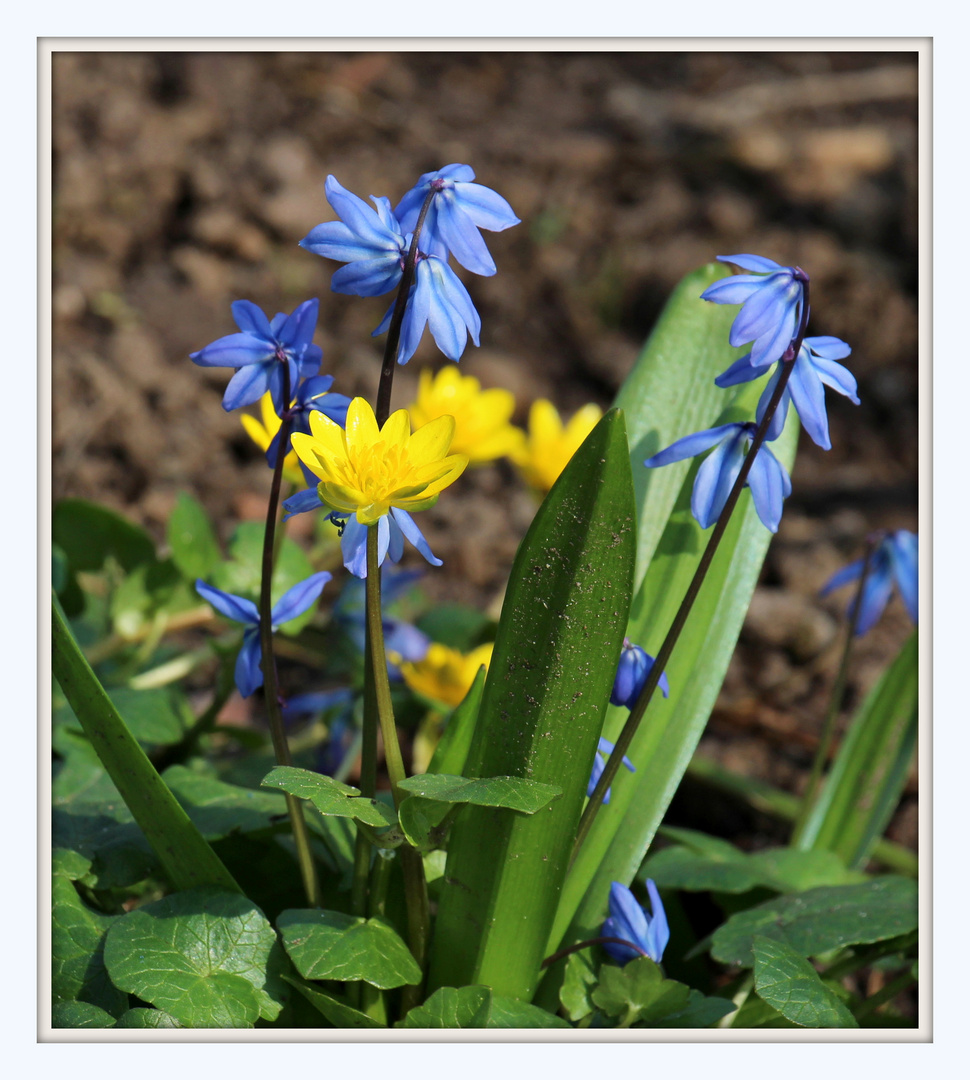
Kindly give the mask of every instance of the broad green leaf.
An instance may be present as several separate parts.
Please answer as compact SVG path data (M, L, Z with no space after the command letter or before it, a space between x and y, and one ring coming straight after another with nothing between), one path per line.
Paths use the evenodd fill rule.
M436 606L416 620L415 625L431 639L463 652L467 652L480 643L484 630L489 623L488 617L475 608L455 603L443 603Z
M113 687L107 694L124 721L128 729L140 743L150 748L171 745L178 742L185 733L187 720L191 720L191 713L182 692L171 687L142 690L135 690L125 687ZM61 709L56 710L54 722L81 730L81 725L69 704L65 702Z
M177 1029L183 1027L171 1015L158 1009L144 1008L135 1008L127 1011L120 1016L116 1025L117 1028L136 1029Z
M66 555L72 572L100 570L109 556L114 557L124 570L129 572L142 563L155 561L155 546L150 536L143 530L118 514L100 505L80 499L64 499L57 503L52 512L52 537Z
M801 956L811 957L850 945L870 943L899 936L915 928L917 924L917 892L915 883L902 877L886 876L871 879L861 884L816 888L803 893L783 895L734 915L714 933L711 955L722 963L752 966L752 941L755 936L764 936L787 944Z
M465 986L461 988L443 987L438 989L421 1005L410 1010L403 1020L394 1025L400 1028L446 1029L486 1028L491 998L491 991L485 986Z
M417 984L421 979L421 972L406 944L388 923L376 918L366 919L339 912L315 909L294 909L282 912L277 922L286 950L300 974L306 979L329 979L346 982L363 980L381 989L390 989L407 984Z
M513 567L464 776L472 779L515 775L561 788L564 796L530 818L487 807L467 806L458 814L452 829L432 949L429 987L483 983L500 995L528 1000L534 992L587 786L625 628L634 557L633 500L623 414L615 410L605 415L575 454L544 501L518 551Z
M287 812L284 796L229 784L216 778L195 772L185 766L175 765L165 771L163 778L202 835L209 841L223 838L235 832L244 833L255 832L272 826L285 818Z
M508 809L530 815L537 812L562 795L561 788L514 776L499 776L480 779L467 780L462 777L444 774L424 774L405 779L397 786L408 792L426 799L450 804L459 803Z
M103 957L105 935L116 918L97 913L83 903L71 881L62 876L54 876L52 890L52 928L51 951L52 995L54 1002L72 1000L85 1001L117 1016L127 1009L129 997L112 983L105 969Z
M62 1001L54 1004L52 1008L52 1028L56 1029L75 1028L112 1028L116 1026L115 1019L111 1014L100 1008L87 1002L77 1001Z
M125 888L141 881L158 871L158 860L124 803L118 799L110 802L89 803L75 801L65 806L55 806L52 811L52 834L55 847L68 850L89 861L89 867L84 876L85 884L102 889Z
M736 1006L725 998L715 996L707 997L695 989L691 989L687 1006L684 1010L664 1017L654 1025L663 1028L707 1028L715 1026L724 1016L736 1011Z
M590 996L598 984L597 974L590 958L583 950L567 956L563 981L559 991L560 1002L571 1021L578 1021L593 1012L594 1006Z
M819 1028L856 1028L859 1024L834 992L825 985L810 962L784 942L756 935L752 940L755 986L758 995L788 1019L802 1027Z
M486 1027L493 1029L570 1029L571 1025L558 1016L536 1006L513 999L492 994Z
M82 732L63 727L54 727L52 734L52 746L56 755L52 769L52 793L54 806L68 805L76 801L95 803L114 800L120 802L121 798L90 742Z
M798 847L834 851L851 867L861 867L865 865L897 806L916 747L918 720L918 635L915 629L898 656L876 684L853 719L820 795L796 841Z
M204 608L204 603L195 590L180 574L171 559L142 564L133 569L113 592L109 608L114 631L123 637L132 638L145 630L148 623L153 623L154 632L160 632L159 619L184 611Z
M605 917L611 881L632 881L695 750L719 691L772 535L757 517L749 492L744 491L666 670L671 690L669 700L656 694L627 753L638 773L619 772L609 804L601 809L566 878L552 933L545 949L549 953L591 935ZM699 461L684 462L657 469L645 469L643 459L687 434L723 423L753 418L762 387L760 382L725 391L716 387L713 379L740 355L728 345L728 331L736 310L699 300L702 289L729 271L713 264L687 277L673 294L640 359L616 400L629 414L632 468L637 495L638 545L637 588L626 634L653 656L659 650L703 552L711 530L702 530L690 514L690 497ZM790 469L798 437L797 418L790 412L784 433L770 449ZM625 708L609 707L603 734L614 742L629 715ZM556 992L552 984L539 997L542 1004Z
M199 578L206 579L221 559L221 552L211 523L205 510L198 502L185 492L179 492L176 503L168 521L166 539L172 551L172 558L179 571L192 582Z
M407 842L424 854L440 847L447 832L447 823L442 827L442 823L452 811L453 807L447 803L429 800L415 795L410 795L402 801L398 809L398 822Z
M66 848L55 846L52 852L52 875L61 876L70 881L77 881L87 876L91 869L91 860L80 853Z
M278 973L284 961L274 931L258 907L240 895L208 888L183 891L136 909L114 921L105 944L105 963L113 983L173 1016L177 1022L189 1028L250 1027L259 1016L271 1020L278 1016L285 998Z
M296 797L309 800L321 814L355 819L373 827L382 828L396 823L396 817L391 809L376 800L363 797L358 789L341 783L328 776L289 766L277 766L262 780L262 785L288 792Z
M474 682L463 700L452 713L436 748L427 771L431 773L462 775L472 741L485 684L486 670L483 666L476 675Z
M173 883L180 888L210 885L237 891L236 883L170 792L136 740L126 726L74 640L58 603L54 597L52 616L53 643L52 658L53 673L105 768Z
M286 981L292 985L336 1028L352 1028L375 1029L387 1027L375 1019L340 1000L311 986L302 980L285 976Z
M684 1012L689 1000L689 988L681 983L664 978L659 966L649 958L641 957L629 962L621 968L605 964L600 969L598 986L591 996L593 1003L608 1015L617 1018L619 1027L628 1027L635 1023L650 1025L670 1015Z

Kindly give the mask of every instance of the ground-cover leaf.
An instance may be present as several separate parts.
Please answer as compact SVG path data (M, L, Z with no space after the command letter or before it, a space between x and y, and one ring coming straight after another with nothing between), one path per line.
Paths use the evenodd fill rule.
M592 1012L594 1007L591 997L592 992L598 984L598 977L592 961L585 951L580 951L567 956L562 985L559 991L560 1002L570 1020L579 1021Z
M177 893L129 912L112 923L105 945L105 963L113 983L173 1016L181 1025L192 1028L249 1027L261 1016L272 1021L279 1013L286 996L282 991L280 971L285 962L274 931L258 907L241 895L208 888Z
M111 687L106 693L125 722L129 730L140 743L150 748L165 746L177 743L185 733L187 721L191 722L192 716L184 696L179 690L170 687L141 690L134 690L127 687ZM81 724L66 700L62 707L55 710L54 723L81 730Z
M689 988L684 984L665 978L658 965L648 957L639 957L620 968L606 963L599 970L599 984L591 996L593 1003L609 1016L617 1018L619 1027L628 1027L635 1023L650 1025L670 1015L683 1012L689 1003Z
M364 980L382 990L420 982L421 972L406 944L389 924L377 918L365 919L334 911L314 909L295 909L282 912L277 922L286 950L299 974L308 979L329 979L348 982Z
M517 1000L496 995L486 986L473 985L459 988L443 987L434 992L423 1004L410 1010L404 1019L394 1026L401 1028L448 1029L550 1029L567 1029L571 1026L560 1018L539 1008Z
M341 783L328 776L289 766L276 766L262 781L262 786L275 788L311 802L321 814L354 819L376 828L383 828L396 823L396 817L391 809L376 800L363 797L359 789Z
M570 1029L571 1025L560 1017L536 1006L510 998L492 994L486 1027L496 1029Z
M409 844L425 854L441 846L444 838L442 832L447 833L447 823L441 828L445 818L453 812L453 806L447 803L422 798L416 795L410 795L401 802L398 811L398 821L401 831Z
M331 995L309 985L304 980L286 977L287 982L292 985L336 1028L380 1029L387 1027L375 1019Z
M424 633L434 641L440 642L460 651L467 652L480 643L485 628L489 623L489 618L477 609L462 604L452 603L444 603L437 605L416 620L415 625Z
M77 801L52 808L52 837L55 848L66 849L90 861L89 869L84 876L84 884L102 889L123 888L139 883L158 870L159 862L141 830L120 798L108 802L88 803Z
M721 997L704 995L696 989L691 989L687 1006L682 1011L670 1014L657 1021L653 1026L664 1028L707 1028L712 1027L729 1014L737 1010L733 1002Z
M155 622L154 632L160 634L164 625L160 620L180 612L195 609L206 610L192 585L184 579L171 559L164 559L142 564L134 568L113 591L109 607L114 631L125 638L132 638L145 630L149 622Z
M54 1004L52 1008L52 1028L56 1029L73 1028L112 1028L116 1026L115 1017L99 1007L83 1001L62 1001Z
M460 776L441 774L424 774L407 778L398 785L401 789L428 800L451 804L467 804L507 809L532 815L562 795L561 789L555 786L513 776L501 776L477 779L466 779Z
M182 1027L174 1017L161 1010L149 1008L135 1008L127 1011L120 1016L115 1026L119 1028L134 1029L178 1029Z
M485 684L486 670L483 665L478 672L473 683L462 702L455 708L447 722L426 772L456 775L462 775L472 740Z
M918 720L918 635L915 629L898 656L872 689L851 723L818 799L796 841L797 847L836 852L848 866L861 867L865 865L897 806L916 747Z
M80 853L66 848L54 846L52 853L52 875L59 876L65 877L70 881L78 881L88 875L91 869L91 860Z
M53 644L52 655L53 673L105 768L173 883L181 888L211 885L237 891L236 883L169 790L122 719L73 638L59 604L54 597L52 615Z
M104 941L108 929L117 918L98 913L83 903L71 881L66 876L54 876L52 888L51 972L53 1001L84 1001L96 1006L117 1017L128 1007L128 996L111 982L104 965Z
M732 916L713 935L711 955L722 963L749 966L753 964L752 943L755 936L762 936L785 943L803 957L811 957L851 945L872 943L905 934L917 925L917 890L914 881L896 876L871 878L862 884L815 888L803 893L783 895Z
M166 539L172 551L172 558L179 571L189 580L193 582L198 578L206 579L221 559L221 552L211 523L205 510L198 502L185 492L179 492L167 526Z
M810 962L784 942L756 935L752 942L755 988L759 996L788 1019L800 1026L814 1028L858 1028L856 1020L836 994L826 986Z
M258 831L270 827L284 818L287 813L284 796L226 783L214 777L199 773L181 765L175 765L164 771L163 778L198 829L207 840L221 839L235 832L244 833Z
M429 987L487 984L499 995L528 1000L534 991L581 809L625 628L634 555L633 500L623 414L613 410L600 421L571 460L544 501L518 551L511 575L464 777L517 776L562 788L563 796L531 817L480 806L464 806L452 826L432 949Z

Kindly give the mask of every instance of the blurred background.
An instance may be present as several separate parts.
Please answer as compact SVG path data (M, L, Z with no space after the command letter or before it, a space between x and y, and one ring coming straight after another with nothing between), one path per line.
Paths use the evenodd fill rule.
M195 367L187 354L234 330L229 304L246 297L271 314L319 296L318 343L337 392L375 396L383 339L370 338L389 301L331 294L332 264L296 246L314 225L334 217L323 192L329 172L358 196L387 195L393 206L421 173L460 161L508 199L523 224L486 238L499 272L484 279L459 270L482 317L482 348L468 347L461 370L515 393L520 425L532 400L547 396L567 416L588 401L607 406L633 364L670 291L684 274L722 254L754 251L812 275L813 332L849 341L862 405L828 395L833 450L823 453L803 434L785 513L701 752L728 767L796 792L807 773L838 659L846 591L820 601L816 592L834 570L860 555L865 535L874 528L917 528L917 55L903 52L63 53L53 55L53 497L78 496L106 503L147 527L159 540L179 490L202 501L226 537L241 519L263 517L270 475L262 455L220 403L230 371ZM427 596L494 607L536 503L506 462L469 472L420 524L444 567L424 579ZM896 600L857 648L847 706L857 704L910 632L903 606ZM396 376L394 407L412 401L420 368L445 362L427 333L418 354ZM916 846L915 773L888 835ZM686 784L675 807L688 825L696 811Z

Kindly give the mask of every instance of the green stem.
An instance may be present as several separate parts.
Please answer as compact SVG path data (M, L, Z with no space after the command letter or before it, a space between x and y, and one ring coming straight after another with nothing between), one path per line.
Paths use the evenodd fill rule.
M262 556L259 610L260 621L261 665L264 678L265 700L276 759L279 765L291 765L292 761L283 723L273 643L272 612L272 581L276 532L283 466L290 425L289 410L285 410L281 422L279 448L276 459L268 504ZM285 794L301 875L308 904L312 907L321 907L322 897L301 802L293 794ZM283 361L283 401L289 403L291 393L288 364Z
M797 334L781 359L782 371L737 477L720 514L685 595L669 629L639 696L633 707L582 815L572 856L573 860L590 830L607 791L613 783L681 633L722 539L758 452L764 441L772 419L780 402L800 351L807 327L809 307L809 283L805 280L801 311Z
M392 708L383 635L380 568L378 562L378 528L376 524L368 527L367 543L366 616L369 667L366 676L372 684L384 746L385 759L396 809L407 795L398 788L406 776ZM409 943L412 952L423 973L425 968L430 920L426 882L422 859L416 850L403 844L400 849L408 921ZM402 1001L405 1011L420 1001L421 984L404 987Z
M791 841L791 846L797 848L802 846L801 841L808 823L828 759L835 731L836 721L842 709L853 645L860 614L862 596L876 544L874 539L870 538L867 543L862 569L851 608L849 622L839 668L823 723L822 732L810 775L802 798Z

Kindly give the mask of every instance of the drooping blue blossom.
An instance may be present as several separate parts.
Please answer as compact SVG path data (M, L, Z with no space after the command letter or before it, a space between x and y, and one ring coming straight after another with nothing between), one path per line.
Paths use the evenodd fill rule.
M656 963L660 963L670 935L664 908L654 881L648 878L646 882L652 913L649 917L628 888L615 880L611 886L609 904L610 915L603 924L600 936L620 938L636 946L641 952L627 946L604 942L604 948L621 966L639 957L644 953Z
M432 566L442 566L442 561L435 556L417 524L408 512L398 507L391 507L388 513L378 519L378 566L382 565L386 557L396 564L402 558L405 538L409 541ZM341 544L344 566L358 578L366 578L366 546L368 526L360 523L355 514L331 512L328 517L341 531ZM284 522L301 513L328 508L320 498L316 488L306 488L283 501Z
M714 452L709 455L697 472L691 498L691 512L702 528L708 528L716 522L726 502L757 429L757 424L750 422L734 422L687 436L644 461L646 467L659 467L694 456L714 447ZM757 513L763 524L772 532L777 532L783 508L783 501L791 492L791 483L787 472L765 441L761 447L750 469L745 485L750 488Z
M223 408L228 411L254 403L269 389L278 414L284 406L284 363L288 368L290 393L294 392L300 378L310 378L318 373L323 350L311 343L318 317L319 300L311 299L300 304L290 316L279 312L270 322L258 306L247 300L237 300L230 307L240 332L222 337L189 356L200 366L231 367L239 369L230 380L223 398Z
M197 592L224 616L247 626L236 663L234 676L237 687L244 698L250 696L264 681L261 666L260 618L257 606L252 601L223 591L197 578L195 585ZM329 572L318 572L290 588L271 609L272 631L276 631L278 627L306 612L316 601L331 576Z
M835 336L805 337L765 439L773 441L781 435L787 416L789 402L793 404L805 429L816 444L827 451L831 447L823 386L829 386L858 405L857 384L851 372L837 361L851 354L850 346ZM753 366L747 353L714 380L723 389L759 378L771 370L771 363ZM759 399L756 417L760 424L784 366L779 364Z
M507 201L494 190L473 182L476 175L470 166L456 163L422 175L415 186L402 198L394 211L403 231L414 231L421 209L429 191L435 192L422 229L422 238L427 234L442 243L465 268L480 275L489 276L496 273L496 266L478 230L502 231L520 222Z
M289 410L291 418L289 436L296 432L310 434L310 412L319 410L341 426L345 425L350 398L342 394L329 392L334 380L332 376L317 376L306 379L299 384ZM282 428L274 436L266 452L267 463L271 468L275 467ZM308 483L316 482L316 477L301 460L300 465ZM291 445L289 437L284 452L288 452Z
M632 709L656 660L628 638L624 638L610 700L612 704L623 706ZM665 698L669 696L669 685L666 674L664 672L657 683Z
M889 600L895 585L914 624L918 622L918 535L908 530L898 530L886 534L872 553L869 570L862 591L859 615L855 631L856 636L862 636L878 621ZM860 559L839 570L819 592L822 596L860 578L866 560ZM847 618L852 619L854 600L850 602Z
M756 366L772 363L780 359L795 337L804 297L804 284L809 278L799 267L784 267L765 257L747 254L716 257L720 261L734 264L754 274L734 275L715 282L701 294L701 298L719 304L741 304L742 308L733 322L729 336L730 344L735 347L754 342L749 361Z
M591 798L605 768L606 760L615 748L615 744L602 737L599 740L596 756L595 755L590 778L587 789L587 797ZM628 757L624 755L621 762L631 773L637 770ZM610 802L611 788L607 789L601 802L605 805Z

